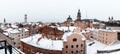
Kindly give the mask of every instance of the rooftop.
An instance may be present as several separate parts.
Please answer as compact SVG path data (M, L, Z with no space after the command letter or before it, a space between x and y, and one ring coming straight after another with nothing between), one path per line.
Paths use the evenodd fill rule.
M61 51L63 47L63 41L61 40L53 40L45 38L42 38L39 42L38 39L39 38L41 37L41 34L36 34L36 35L28 37L28 38L21 39L21 41L22 41L33 46L40 48L51 50L60 50ZM58 48L58 46L59 46L59 47Z
M120 41L115 42L111 45L108 46L97 41L93 40L91 41L87 40L86 42L87 50L87 54L96 54L97 52L97 50L102 51L107 51L111 50L120 49ZM109 54L119 54L120 52L120 51L115 51L117 52L112 52ZM94 44L90 45L90 44L94 42Z

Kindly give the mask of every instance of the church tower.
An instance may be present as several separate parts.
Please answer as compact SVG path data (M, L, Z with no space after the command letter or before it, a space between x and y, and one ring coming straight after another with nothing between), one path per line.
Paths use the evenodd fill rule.
M68 18L67 17L67 22L72 22L72 17L71 19L70 14Z
M6 24L6 19L4 17L4 24Z
M24 22L27 23L27 14L24 15L25 19L24 17Z
M81 13L79 8L77 15L77 21L80 21L81 19Z

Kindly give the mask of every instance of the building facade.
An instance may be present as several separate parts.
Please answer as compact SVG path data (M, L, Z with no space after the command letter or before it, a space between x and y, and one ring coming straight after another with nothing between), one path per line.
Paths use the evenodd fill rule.
M92 38L104 44L109 45L119 40L120 38L120 33L119 35L120 32L113 30L99 30L94 33L93 31L92 35L93 34Z
M67 38L67 42L64 42L63 48L62 52L63 50L62 54L85 54L85 50L86 52L85 47L85 41L81 39L83 38L79 35L81 34L77 34L75 33L71 35Z

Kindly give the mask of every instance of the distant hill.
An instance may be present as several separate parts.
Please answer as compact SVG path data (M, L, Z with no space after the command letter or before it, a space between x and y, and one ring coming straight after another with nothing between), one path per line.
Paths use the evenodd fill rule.
M103 22L97 19L82 19L82 21L89 22L91 21L96 22Z

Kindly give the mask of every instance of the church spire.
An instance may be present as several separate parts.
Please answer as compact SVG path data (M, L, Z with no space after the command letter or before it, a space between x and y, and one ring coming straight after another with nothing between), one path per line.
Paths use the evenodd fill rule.
M4 25L6 23L6 19L4 17Z
M27 23L27 14L24 15L25 19L24 17L24 22Z
M77 20L80 21L81 19L81 13L79 8L77 15Z

